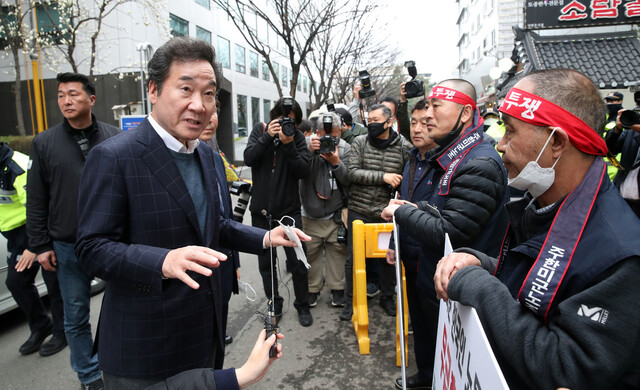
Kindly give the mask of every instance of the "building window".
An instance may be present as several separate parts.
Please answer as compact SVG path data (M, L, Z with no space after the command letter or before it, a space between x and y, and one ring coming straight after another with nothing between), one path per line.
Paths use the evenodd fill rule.
M211 36L211 32L205 29L198 26L196 26L196 37L209 43L210 44L212 43Z
M219 36L217 38L217 45L219 61L224 68L230 69L230 44L228 40Z
M280 68L278 63L274 62L273 63L273 68L275 76L280 74ZM277 83L277 81L278 80L274 79L274 82Z
M188 21L172 14L170 14L170 34L174 37L184 36L188 36L189 34Z
M250 51L249 61L250 69L250 75L253 77L259 77L258 58L258 54Z
M302 78L300 73L298 74L297 83L297 91L301 91L302 89Z
M258 123L260 122L260 99L252 96L251 101L251 107L252 113L251 111L252 119L252 128Z
M235 49L235 65L236 71L242 73L246 73L246 67L245 48L241 46L236 44Z
M238 130L238 134L247 134L247 97L243 95L237 95L237 108Z
M283 66L282 65L281 84L284 88L288 87L288 79L289 71L287 67Z
M36 3L36 16L38 20L38 33L43 36L47 36L53 39L56 44L62 43L71 39L70 26L67 22L70 11L54 1L47 3ZM67 31L66 33L62 33L62 31Z
M307 87L308 80L306 76L303 76L303 92L306 93L307 93L308 90Z
M265 99L263 102L264 121L265 123L269 123L270 122L270 118L269 113L271 109L271 105L270 101Z
M262 68L263 80L270 81L270 73L268 65L266 61L266 60L263 59L262 64Z
M195 0L196 3L206 8L206 9L210 9L210 1L208 0Z

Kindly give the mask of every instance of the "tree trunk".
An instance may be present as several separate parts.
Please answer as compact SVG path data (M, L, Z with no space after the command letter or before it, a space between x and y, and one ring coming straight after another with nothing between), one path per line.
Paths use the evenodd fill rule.
M26 134L24 123L22 106L21 93L21 76L18 49L17 45L12 45L12 52L14 61L15 79L14 88L14 92L16 111L18 132L20 136L25 136Z

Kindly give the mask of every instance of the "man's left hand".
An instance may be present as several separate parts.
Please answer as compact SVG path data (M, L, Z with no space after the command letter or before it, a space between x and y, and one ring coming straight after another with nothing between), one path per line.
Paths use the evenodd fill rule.
M291 136L287 136L282 132L280 132L279 137L280 141L284 144L288 144L292 142L294 139L295 133ZM296 131L298 131L297 129Z
M338 165L340 162L339 153L338 155L337 145L333 152L329 153L321 154L319 155L333 166Z
M273 247L281 246L288 247L292 247L297 246L294 242L289 240L287 234L281 226L279 226L271 230L269 238L269 232L266 233L263 240L265 248L269 248L270 244L269 241L270 239ZM292 231L297 235L301 242L310 241L312 238L299 229L291 227Z
M32 252L27 249L25 249L20 259L16 264L14 269L18 272L22 272L26 269L30 269L33 263L36 258L36 254Z
M408 204L416 207L418 206L414 203L398 199L391 199L388 206L382 211L381 216L384 220L388 221L392 221L395 211L402 205Z
M465 253L452 253L447 256L442 258L438 263L434 276L434 282L437 295L437 298L447 301L448 297L447 292L448 284L451 278L457 271L466 266L482 266L478 258L472 255Z

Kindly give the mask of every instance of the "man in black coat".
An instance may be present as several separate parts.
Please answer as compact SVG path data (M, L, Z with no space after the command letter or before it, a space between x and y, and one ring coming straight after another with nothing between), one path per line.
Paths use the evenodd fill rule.
M301 206L299 192L299 180L309 174L311 154L307 146L304 134L296 129L302 119L302 112L297 102L293 101L290 106L283 104L291 98L285 98L279 100L271 110L269 124L257 123L252 130L244 154L244 162L251 167L253 184L250 208L253 226L268 229L281 222L302 229ZM309 299L308 276L306 267L297 257L293 248L285 248L287 270L292 273L295 296L294 306L297 310L300 324L306 327L312 325L313 319L309 309ZM267 253L259 256L259 266L265 292L268 298L273 301L278 322L282 313L283 299L279 293L276 266L277 259L275 249L271 256ZM274 262L270 264L272 255Z
M398 226L421 244L416 286L421 298L421 302L429 320L427 325L428 333L425 337L431 363L424 367L432 367L437 335L438 306L433 279L437 261L444 255L445 232L449 235L453 247L468 246L496 254L506 229L506 216L502 207L508 198L507 175L498 154L490 143L483 136L482 120L479 116L475 101L475 88L465 80L453 79L443 81L433 88L426 101L426 124L429 136L438 146L431 153L429 160L430 169L423 180L427 181L426 196L416 204L401 200L392 200L382 213L383 219L390 220L395 216ZM407 379L408 388L425 388L431 384L432 372L421 373Z
M90 149L107 139L121 132L119 128L97 121L91 111L95 101L95 87L85 75L70 73L62 73L57 76L58 86L58 105L64 117L63 122L44 131L34 138L30 152L30 165L27 182L27 232L29 239L29 246L37 255L37 260L44 270L57 272L64 309L65 334L69 346L71 365L83 386L99 388L103 385L97 357L91 353L93 344L90 322L90 308L91 278L84 273L73 250L77 228L78 189L86 157Z

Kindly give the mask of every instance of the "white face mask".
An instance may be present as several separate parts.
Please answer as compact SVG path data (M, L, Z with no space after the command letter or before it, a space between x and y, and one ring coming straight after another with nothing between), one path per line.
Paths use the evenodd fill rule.
M551 139L556 129L553 130L549 137L545 143L536 160L528 162L524 169L513 179L508 179L508 185L516 189L529 192L533 198L537 198L549 189L555 181L555 173L554 168L556 164L561 156L558 157L551 168L543 168L537 163L547 145Z

